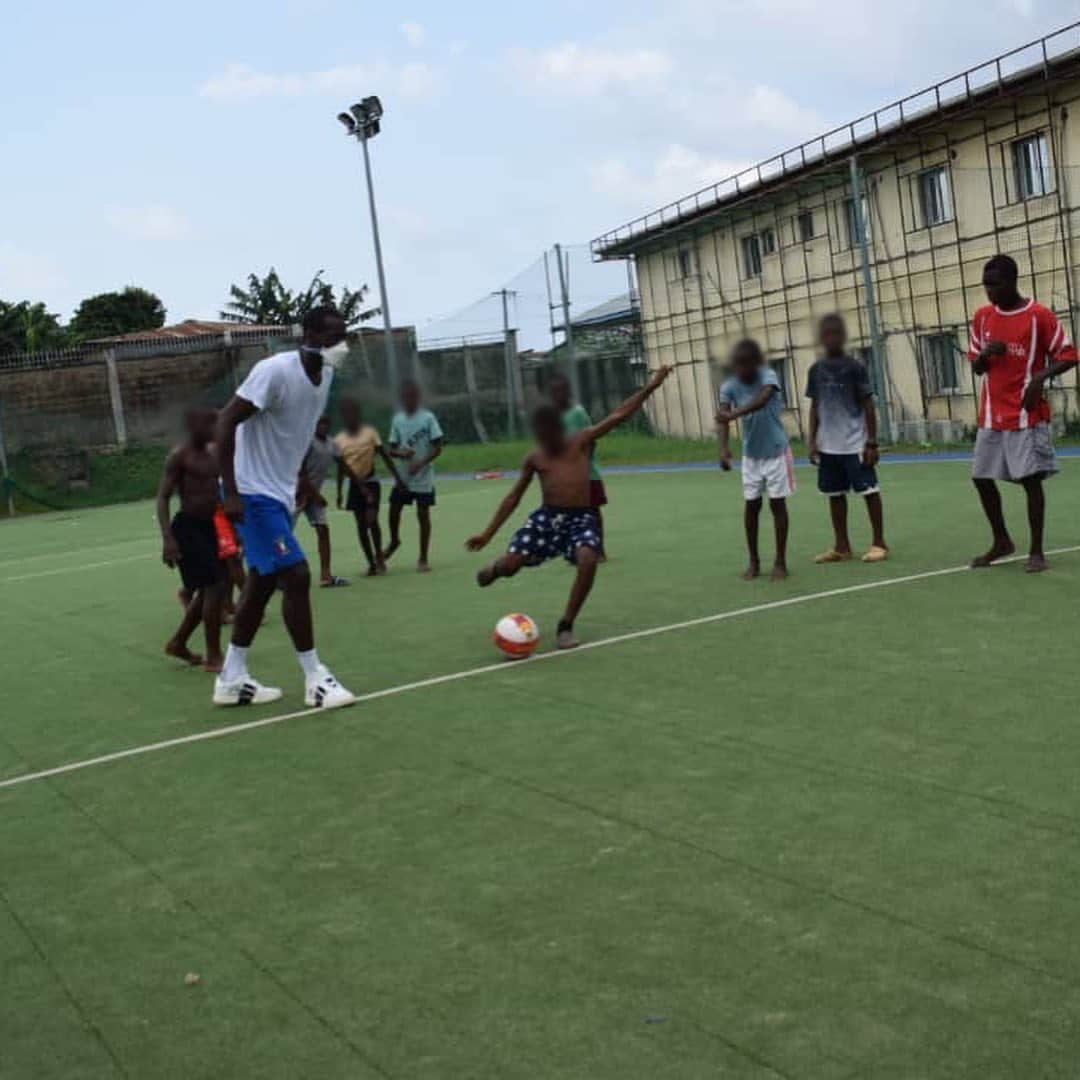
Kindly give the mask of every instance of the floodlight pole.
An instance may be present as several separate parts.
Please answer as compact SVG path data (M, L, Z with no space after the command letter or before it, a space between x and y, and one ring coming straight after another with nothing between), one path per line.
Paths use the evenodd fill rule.
M360 143L362 147L379 287L384 326L384 333L388 375L391 391L396 394L398 386L398 371L393 329L388 296L381 243L368 141L369 137L365 123L356 123L350 132Z

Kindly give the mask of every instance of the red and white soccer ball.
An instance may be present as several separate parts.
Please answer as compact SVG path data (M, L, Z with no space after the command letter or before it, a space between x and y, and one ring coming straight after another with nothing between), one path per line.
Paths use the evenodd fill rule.
M533 619L523 614L515 613L504 616L497 624L493 636L496 647L507 657L514 660L526 659L533 654L540 641L540 631Z

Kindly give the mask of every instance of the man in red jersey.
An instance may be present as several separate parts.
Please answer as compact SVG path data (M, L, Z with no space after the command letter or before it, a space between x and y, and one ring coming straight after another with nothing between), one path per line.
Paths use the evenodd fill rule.
M1043 546L1045 511L1043 480L1057 471L1050 426L1051 412L1043 391L1047 382L1077 365L1079 355L1052 311L1017 291L1018 266L1011 257L998 254L984 266L982 282L990 303L978 309L973 319L968 357L976 373L982 377L972 478L994 535L990 549L972 561L972 567L986 567L1016 551L1004 519L998 479L1020 483L1026 491L1031 544L1026 570L1034 574L1048 569Z

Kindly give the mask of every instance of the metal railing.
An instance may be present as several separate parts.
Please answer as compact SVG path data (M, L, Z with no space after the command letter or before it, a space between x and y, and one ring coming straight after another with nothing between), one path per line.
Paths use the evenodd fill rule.
M605 233L590 243L594 258L603 258L613 248L635 238L675 224L743 196L767 183L844 156L886 134L893 133L914 122L923 120L946 107L961 105L990 92L1003 90L1011 83L1040 74L1048 78L1053 65L1080 54L1080 20L851 121Z

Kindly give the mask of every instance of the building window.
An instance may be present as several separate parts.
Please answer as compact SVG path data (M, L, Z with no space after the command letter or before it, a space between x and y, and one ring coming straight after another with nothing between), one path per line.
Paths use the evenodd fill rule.
M922 171L918 177L918 188L923 224L928 227L952 220L953 216L952 196L949 172L946 167L942 166Z
M776 253L777 247L775 230L772 228L766 228L760 234L760 244L763 255L771 255Z
M927 394L934 396L957 391L959 387L956 340L953 334L936 334L921 337L921 346L923 357L924 383Z
M856 212L856 203L854 198L849 197L844 200L844 213L846 226L847 242L848 248L856 248L859 244L859 233L858 229L859 223ZM861 219L867 242L872 239L872 235L867 201L864 195L861 200Z
M809 211L805 211L798 214L796 220L796 235L799 242L806 243L813 239L815 234L814 227L814 214Z
M1017 195L1021 201L1045 195L1053 190L1048 143L1045 133L1039 133L1013 142L1012 153Z
M695 272L695 265L694 252L690 249L680 249L677 253L675 259L675 269L677 278L681 280L687 279L693 276Z
M761 244L758 234L742 237L741 243L744 273L745 278L753 278L761 276L762 266Z

